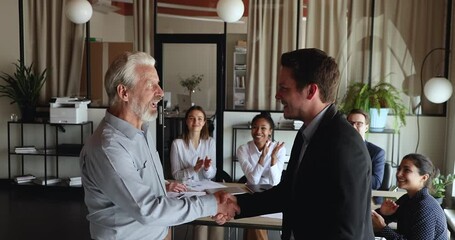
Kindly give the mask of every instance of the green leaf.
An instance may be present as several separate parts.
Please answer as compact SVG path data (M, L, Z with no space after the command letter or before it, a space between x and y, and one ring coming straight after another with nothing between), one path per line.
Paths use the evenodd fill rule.
M45 70L39 74L35 74L33 67L33 63L28 67L20 64L14 63L15 67L15 72L12 74L2 72L0 77L4 82L0 87L0 97L7 97L13 100L10 104L17 103L20 107L25 106L36 106L38 102L41 89L46 81L47 75L47 70Z
M369 84L361 82L352 82L348 87L347 91L340 104L340 111L346 114L353 109L361 109L366 112L369 112L370 108L375 108L379 110L381 108L390 108L394 116L394 127L395 131L399 131L399 128L406 125L406 119L407 109L401 98L400 93L402 93L391 84L386 82L380 82L374 86L370 86Z

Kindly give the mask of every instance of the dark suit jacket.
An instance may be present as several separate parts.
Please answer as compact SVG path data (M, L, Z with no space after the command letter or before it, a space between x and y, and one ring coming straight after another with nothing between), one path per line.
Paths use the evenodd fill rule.
M376 190L380 188L383 180L384 175L385 159L385 152L383 149L376 145L367 141L365 141L366 146L370 156L372 164L372 174L371 185L372 189Z
M297 163L298 153L291 153L290 160L285 174L282 181L276 186L269 190L260 193L237 195L238 203L242 211L236 218L246 217L277 212L283 212L283 220L282 239L288 240L292 229L295 239L307 239L311 236L317 236L317 239L355 239L359 240L374 239L371 217L371 161L363 139L347 121L341 113L337 112L336 108L333 104L327 110L318 128L315 132L306 150L295 179L292 173Z

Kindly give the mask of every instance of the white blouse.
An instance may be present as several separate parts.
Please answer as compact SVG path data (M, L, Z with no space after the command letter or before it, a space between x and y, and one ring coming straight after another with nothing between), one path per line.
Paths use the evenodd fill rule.
M175 139L172 144L170 154L170 159L172 175L175 180L179 180L184 181L192 179L193 180L198 180L211 179L215 177L216 173L216 142L211 136L206 140L200 140L197 149L194 148L193 144L186 145L183 139ZM198 173L194 171L194 167L198 159L199 158L204 159L207 157L212 160L211 167L206 171L203 166Z
M236 156L245 175L247 179L247 184L266 184L277 185L280 181L284 165L286 150L284 146L278 151L277 156L277 161L275 165L271 167L271 156L273 149L277 146L278 142L272 142L270 146L267 154L264 160L264 166L258 163L260 157L263 151L259 151L253 141L249 141L249 142L238 147L236 154Z

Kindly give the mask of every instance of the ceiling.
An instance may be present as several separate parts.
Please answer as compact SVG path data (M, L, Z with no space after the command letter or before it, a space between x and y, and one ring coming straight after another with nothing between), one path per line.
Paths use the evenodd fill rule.
M183 16L194 16L217 17L216 7L218 0L191 0L193 1L185 0L158 0L158 5L157 10L159 14L165 14ZM124 15L133 15L133 7L132 0L91 0L92 4L100 3L105 2L102 4L110 4L110 5L118 8L117 13ZM247 16L249 0L242 0L244 4L245 8L244 12L244 16Z

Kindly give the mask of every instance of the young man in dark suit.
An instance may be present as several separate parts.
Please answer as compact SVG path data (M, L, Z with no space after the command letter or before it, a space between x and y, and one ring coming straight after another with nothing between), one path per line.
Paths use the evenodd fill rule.
M336 93L339 83L339 71L336 62L323 51L316 49L302 49L285 53L281 56L281 66L276 97L284 106L284 118L304 121L304 125L299 131L294 142L289 163L282 181L276 186L269 190L260 193L237 195L237 202L241 209L241 213L235 217L240 218L278 212L283 212L282 239L306 239L310 236L315 236L319 239L374 239L371 218L371 161L363 140L357 132L351 127L342 114L338 112L334 104Z

